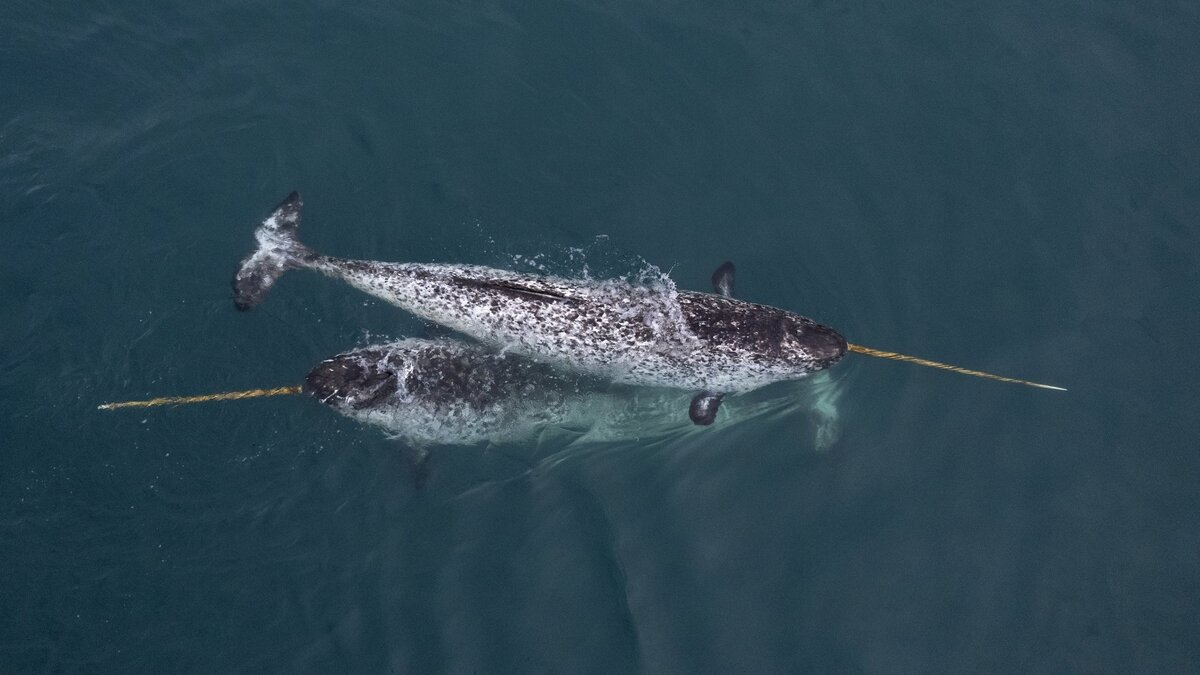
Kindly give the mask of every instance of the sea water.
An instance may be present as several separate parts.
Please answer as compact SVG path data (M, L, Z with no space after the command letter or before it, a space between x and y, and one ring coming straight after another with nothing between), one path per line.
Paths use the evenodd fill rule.
M1191 3L571 2L217 2L17 3L0 8L0 672L1193 672L1200 668L1200 361L1199 353L1200 235L1200 12ZM96 411L104 401L298 384L316 362L364 344L425 334L425 324L315 274L289 273L252 314L233 311L229 280L265 213L293 188L305 194L304 241L320 252L364 259L516 265L513 256L583 273L579 248L592 278L629 277L631 259L666 270L678 288L704 290L721 261L738 265L737 296L812 316L857 343L1070 388L1062 394L850 355L830 372L839 434L824 451L804 405L710 427L624 440L546 433L516 444L437 447L418 488L396 441L299 396L133 411Z

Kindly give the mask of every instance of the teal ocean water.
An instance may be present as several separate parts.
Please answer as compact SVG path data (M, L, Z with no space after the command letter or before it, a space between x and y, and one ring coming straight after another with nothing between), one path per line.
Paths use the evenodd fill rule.
M0 672L1195 672L1200 669L1200 313L1200 9L1187 2L794 3L545 2L212 2L36 3L17 0L0 13ZM1052 393L849 354L826 381L772 394L825 400L825 418L800 405L751 419L719 418L714 427L611 441L549 433L513 443L434 447L418 487L401 443L301 396L134 411L96 411L104 401L298 384L312 365L341 351L428 330L401 311L315 273L289 273L254 313L235 312L228 280L268 210L293 188L305 194L304 241L321 252L367 259L542 266L602 277L665 269L680 288L704 290L721 260L737 262L739 297L796 311L838 328L850 341L1070 388ZM832 409L839 433L826 448L816 438Z

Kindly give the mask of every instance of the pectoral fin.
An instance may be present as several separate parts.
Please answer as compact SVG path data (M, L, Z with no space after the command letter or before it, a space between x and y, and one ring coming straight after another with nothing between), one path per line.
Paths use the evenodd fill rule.
M725 297L733 298L734 289L735 267L731 261L726 261L715 270L711 279L714 290L714 292Z
M689 415L694 424L702 426L710 425L714 422L717 411L723 398L723 394L718 394L708 391L704 391L699 393L693 398L689 407Z

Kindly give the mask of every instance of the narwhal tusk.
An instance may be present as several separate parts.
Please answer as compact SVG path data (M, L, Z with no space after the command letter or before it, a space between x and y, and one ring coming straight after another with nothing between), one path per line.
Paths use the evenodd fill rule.
M917 364L923 366L945 370L961 374L989 379L1004 382L1020 384L1038 388L1060 391L1067 391L1066 388L1014 378L1001 376L986 372L968 369L952 365L888 351L879 350L855 344L848 344L847 349L853 352L875 357Z
M99 410L110 410L126 408L140 408L197 403L215 401L239 400L249 398L300 394L301 386L289 386L269 389L258 389L193 396L174 396L162 397L146 400L105 403L98 406Z

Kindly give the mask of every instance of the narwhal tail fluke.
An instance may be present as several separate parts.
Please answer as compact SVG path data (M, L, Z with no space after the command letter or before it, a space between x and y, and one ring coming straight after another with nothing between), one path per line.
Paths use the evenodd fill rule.
M1047 384L1038 383L1021 379L1006 377L980 371L972 370L952 365L888 351L879 350L854 344L848 344L848 351L875 357L906 362L928 367L951 371L952 372L1004 382L1013 383L1039 388L1066 392L1065 388Z
M241 263L232 281L235 307L242 311L249 310L261 302L278 277L289 269L300 266L312 254L297 238L302 202L298 192L293 192L279 205L254 233L259 247Z

